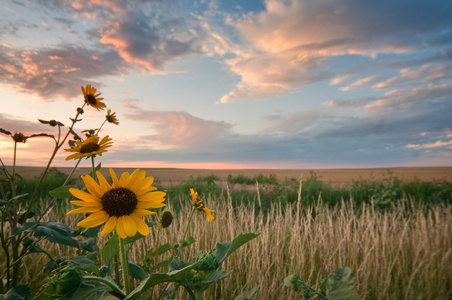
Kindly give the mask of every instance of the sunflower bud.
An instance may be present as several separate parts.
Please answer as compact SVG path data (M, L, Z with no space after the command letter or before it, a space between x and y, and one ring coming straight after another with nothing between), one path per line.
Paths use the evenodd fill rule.
M15 142L18 143L25 143L28 137L27 137L22 133L18 132L20 133L15 133L12 137Z
M218 264L213 253L208 252L204 250L196 256L194 257L194 261L199 263L196 265L195 269L198 270L204 270L204 271L217 269L218 265Z
M73 268L69 267L58 271L56 275L51 279L51 284L52 284L57 295L65 296L70 297L80 285L82 282L82 277L78 270Z
M171 224L173 219L173 215L172 215L171 211L167 210L163 212L160 218L159 227L162 228L168 228Z

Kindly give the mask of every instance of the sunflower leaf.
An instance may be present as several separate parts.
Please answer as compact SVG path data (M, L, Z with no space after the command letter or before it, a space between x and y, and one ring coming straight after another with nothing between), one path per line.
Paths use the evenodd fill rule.
M152 250L154 249L149 250L146 255L146 257L153 257L164 253L174 248L173 247L171 244L167 243L161 246L157 249L153 251Z
M216 259L219 266L227 257L244 244L253 239L260 235L259 234L251 233L247 233L245 234L241 234L239 235L231 241L226 243L217 243L216 254Z
M136 299L144 292L150 288L160 283L167 282L180 282L186 277L187 273L191 271L196 265L196 263L185 266L184 268L166 273L156 273L152 274L141 282L135 289L124 298L126 300Z
M114 234L102 248L101 250L102 256L102 258L106 264L109 264L112 258L117 255L117 254L119 250L119 238L117 234Z
M11 135L11 132L6 130L2 128L0 128L0 132L6 134L7 135Z
M49 192L49 194L53 197L57 199L60 199L73 198L73 196L69 191L70 188L74 188L78 189L78 187L74 185L70 185L66 186L62 186L54 189Z
M79 247L79 242L72 238L72 229L65 225L60 223L54 222L28 222L21 226L15 228L14 233L17 234L23 232L33 232L36 237L43 237L51 242L75 247Z
M240 300L251 299L258 290L259 290L260 286L258 284L256 287L252 288L250 288L246 290L241 294L237 296L234 300Z
M0 300L14 300L27 299L31 296L31 292L29 287L24 285L17 285L11 289L5 294L4 295L0 295Z
M142 280L146 279L147 275L147 273L139 266L129 261L128 264L129 269L129 273L133 278L137 279Z

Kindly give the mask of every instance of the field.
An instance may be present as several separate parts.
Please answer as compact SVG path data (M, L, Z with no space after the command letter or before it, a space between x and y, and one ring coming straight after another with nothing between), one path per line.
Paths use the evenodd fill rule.
M190 178L203 177L211 175L215 175L221 180L226 180L229 175L235 176L240 175L251 177L261 174L267 176L274 173L279 181L283 181L287 179L294 178L299 179L302 173L304 178L309 178L311 171L315 173L318 180L335 186L339 186L348 184L355 180L363 180L380 181L387 178L391 175L405 181L413 180L417 178L423 181L432 181L441 180L452 181L452 167L427 167L405 168L397 167L399 168L374 168L352 169L305 169L301 170L289 169L285 170L273 169L218 170L198 169L144 168L148 174L153 176L156 181L163 186L170 186L181 182ZM18 167L17 172L27 178L38 176L42 173L43 168L35 167ZM90 168L78 168L72 177L78 177L86 174L90 172ZM72 168L58 168L62 173L69 174ZM114 170L118 172L128 171L130 172L135 169L118 169ZM108 174L107 167L102 170L104 175Z
M157 185L167 191L167 204L174 213L173 225L160 236L159 244L176 244L183 235L191 212L189 187L199 190L207 208L215 210L215 220L207 223L204 214L197 214L193 219L189 232L197 241L186 249L185 255L192 258L202 249L214 249L217 242L229 241L239 234L250 232L261 234L223 262L222 269L232 272L230 276L207 290L203 299L232 299L247 289L259 286L258 294L251 299L302 299L302 292L296 292L284 286L284 277L296 272L311 286L318 287L322 278L326 278L330 272L345 265L351 268L357 276L353 286L362 299L452 299L452 168L393 168L388 169L326 170L198 170L176 169L146 169L147 173L155 177ZM33 292L39 291L47 279L42 270L49 261L45 254L33 254L25 258L21 279L31 287ZM82 216L78 215L66 216L67 202L61 201L45 216L44 221L60 221L74 229ZM156 242L155 235L151 235L133 244L129 259L139 263ZM78 255L75 249L42 241L55 257ZM18 167L18 173L30 180L41 173L43 169ZM175 299L188 299L188 295L181 289ZM78 169L75 176L88 173L90 169ZM97 243L100 248L106 243L106 238L100 238ZM162 255L161 260L171 258L169 252ZM42 194L41 205L50 201ZM153 289L154 300L158 298L159 290ZM57 169L68 175L70 169Z

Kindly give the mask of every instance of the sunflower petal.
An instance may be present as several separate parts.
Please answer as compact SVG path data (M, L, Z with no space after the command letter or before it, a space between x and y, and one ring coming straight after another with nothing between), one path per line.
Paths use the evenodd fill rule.
M136 208L138 209L135 209L131 215L137 217L142 217L154 214L156 214L155 212L143 209L142 209Z
M117 224L117 217L115 216L111 216L106 222L104 227L100 234L102 235L100 236L104 236L108 234L114 230Z
M86 207L92 207L90 208L97 207L101 207L102 209L102 204L98 202L90 202L78 200L73 200L69 203L79 206Z
M119 182L117 177L114 171L110 167L109 171L112 179L112 189L113 187L115 188L119 187Z
M167 205L163 203L153 202L139 202L136 207L136 208L140 209L157 208L165 207Z
M123 239L127 237L127 233L126 235L125 231L123 227L123 224L121 220L122 220L123 216L119 217L118 216L116 228L116 233L117 233L119 237Z
M100 187L98 183L89 175L87 175L82 177L83 183L84 181L85 186L89 192L91 194L95 197L99 199L102 198L103 194L107 191L103 191Z
M122 225L127 236L131 237L135 235L137 231L137 227L136 224L133 219L128 215L124 215L122 218Z
M161 202L165 200L164 198L166 195L166 193L164 192L159 191L155 191L153 192L147 193L143 195L140 196L138 201L141 202Z
M74 209L67 212L67 215L72 215L82 213L94 213L99 211L103 209L102 208L101 206L99 207L83 207Z
M110 185L105 178L101 172L97 171L96 170L96 174L99 182L100 188L101 190L106 191L111 189L111 187Z
M136 224L136 225L138 232L144 236L145 236L149 235L150 229L149 231L149 226L146 224L142 218L136 217L133 215L130 216L130 217Z
M90 228L98 226L108 220L109 216L105 211L101 210L101 211L93 213L85 219L81 221L77 224L78 226L86 228Z
M90 194L75 188L70 188L69 191L73 196L81 200L88 202L94 202L98 203L101 202L100 199L96 198L92 195Z

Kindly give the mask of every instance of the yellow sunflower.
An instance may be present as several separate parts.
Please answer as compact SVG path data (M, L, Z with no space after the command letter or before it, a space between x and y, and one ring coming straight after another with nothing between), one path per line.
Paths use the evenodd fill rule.
M113 143L111 138L107 134L99 143L99 137L96 135L94 135L89 137L82 142L80 141L76 141L74 146L70 146L70 149L63 149L68 152L76 152L68 156L65 160L75 159L76 160L85 157L87 158L93 156L97 155L102 156L102 152L107 152L106 148L111 147Z
M111 109L108 109L107 111L106 120L110 123L112 123L116 125L119 125L119 122L116 116L116 113L115 112L111 113Z
M105 99L104 98L100 98L101 93L96 93L97 89L91 86L91 84L87 84L85 88L82 85L81 89L84 95L85 102L86 104L95 108L99 111L104 109L106 106L101 100Z
M150 208L160 208L166 205L163 203L166 193L160 191L156 191L156 187L152 186L153 180L152 176L146 177L146 172L137 169L131 174L124 172L118 180L116 175L112 169L109 169L112 180L111 186L99 171L96 172L99 184L89 175L81 176L88 193L74 188L69 189L70 193L80 200L73 200L71 203L82 207L71 210L67 214L69 215L81 213L92 213L88 217L78 223L79 227L90 228L105 224L100 236L103 236L111 232L115 229L119 237L124 238L133 236L138 232L146 237L149 233L149 228L142 218L142 217L156 213L148 210Z
M215 219L212 213L216 212L213 210L206 208L202 200L198 198L198 192L194 191L194 189L192 188L190 188L190 195L192 196L193 202L192 200L192 205L199 211L204 212L207 217L208 222L209 222Z

